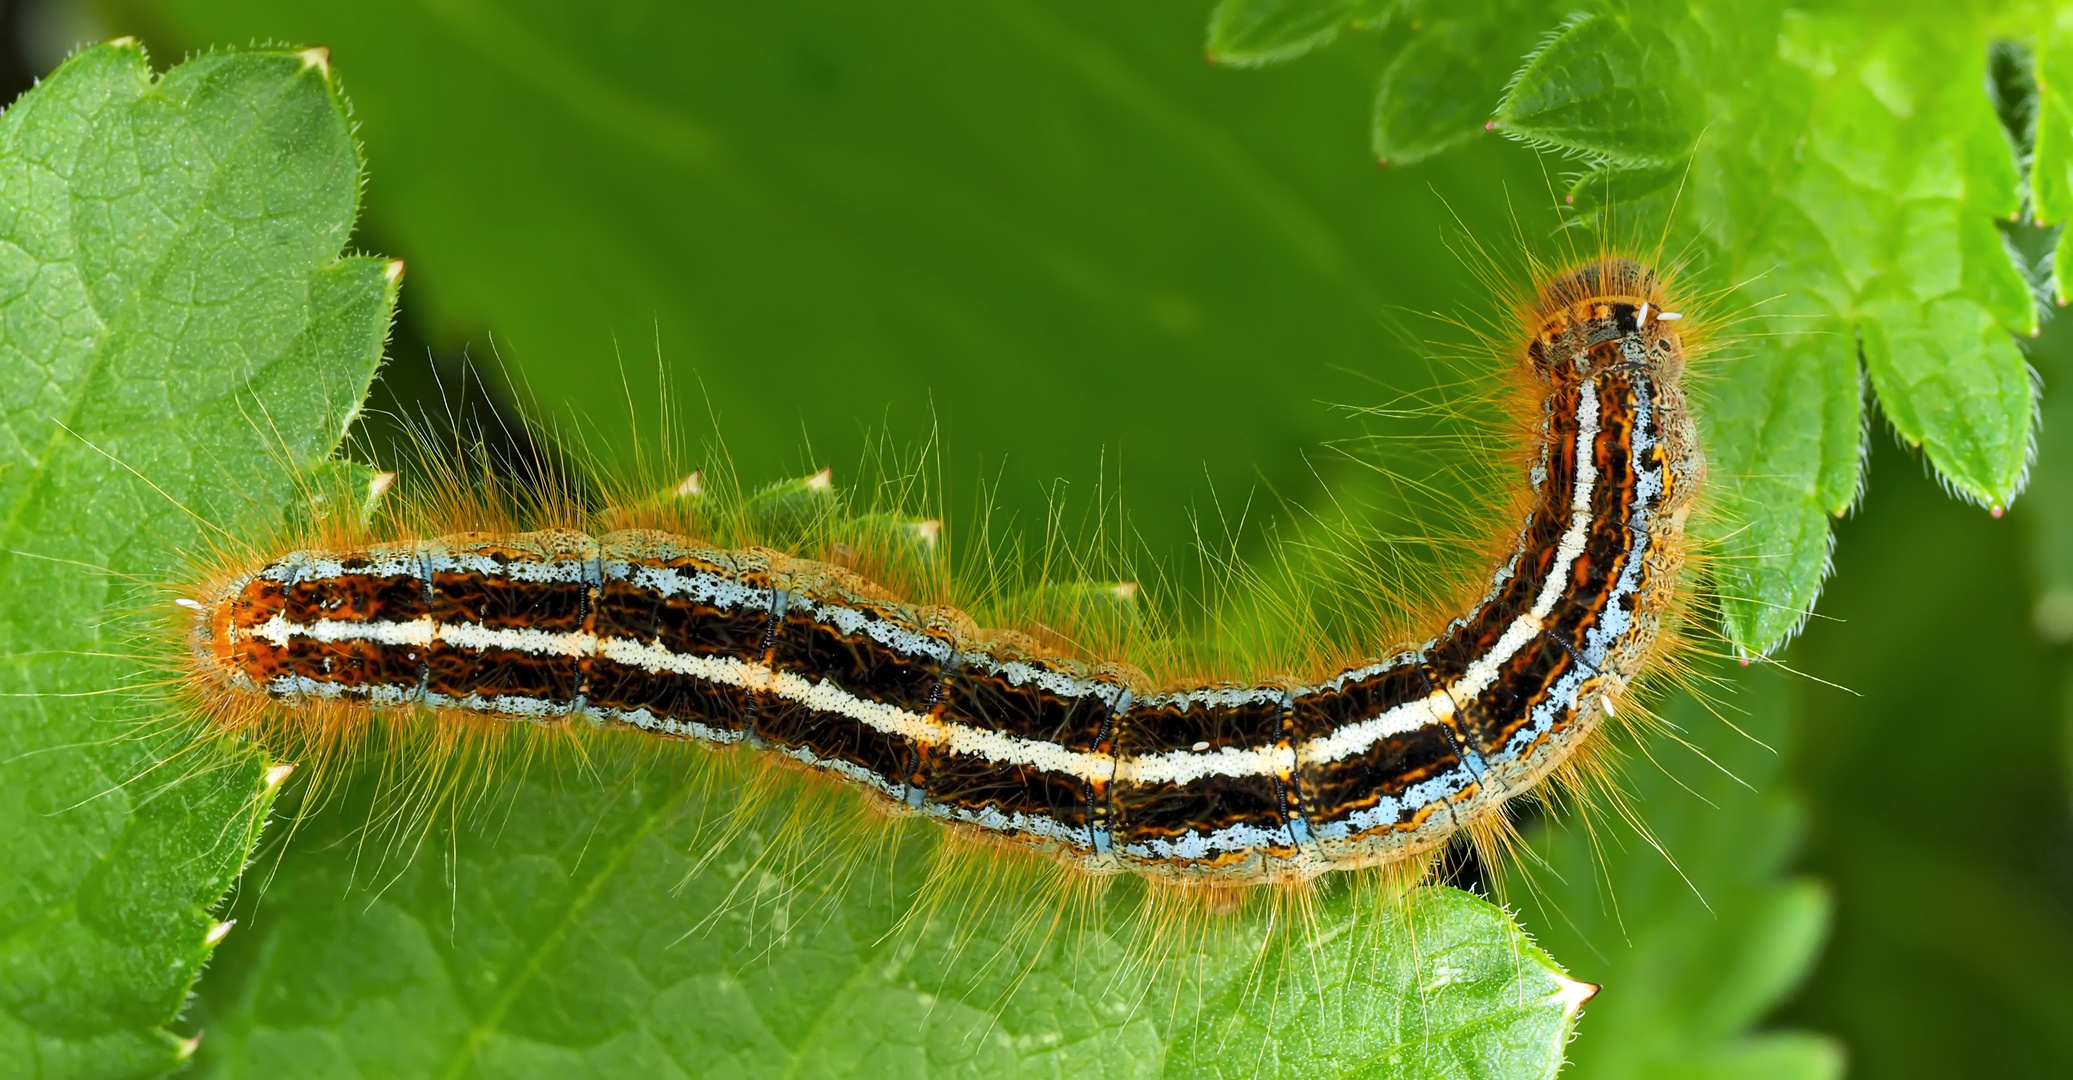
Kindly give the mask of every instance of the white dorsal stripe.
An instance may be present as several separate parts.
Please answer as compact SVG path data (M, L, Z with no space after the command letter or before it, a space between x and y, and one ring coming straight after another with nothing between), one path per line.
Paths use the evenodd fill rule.
M494 628L462 623L439 623L436 630L437 639L456 647L480 651L494 649L538 655L553 655L573 657L595 655L598 639L593 635L581 632L558 633L528 628Z
M1531 609L1515 618L1491 649L1475 659L1459 679L1419 700L1400 704L1375 717L1345 726L1309 742L1298 749L1297 756L1304 763L1327 763L1364 753L1382 739L1398 736L1442 720L1455 711L1455 700L1467 701L1494 683L1503 666L1542 631L1544 622L1562 596L1576 560L1581 557L1591 522L1591 505L1597 478L1593 444L1600 430L1601 415L1594 377L1581 383L1574 443L1575 477L1570 500L1571 515L1552 564Z
M1455 711L1453 699L1445 689L1433 691L1428 696L1399 704L1374 717L1341 727L1306 743L1297 749L1297 759L1304 764L1325 764L1362 754L1380 741L1442 722Z
M1105 782L1115 779L1183 784L1209 776L1281 775L1294 766L1294 753L1272 746L1247 751L1227 747L1206 753L1182 751L1131 759L1126 776L1114 755L1074 751L1052 742L1022 738L953 721L945 721L854 695L826 680L813 680L733 657L682 655L655 644L578 632L556 634L538 630L490 628L472 624L434 623L430 618L403 622L357 622L327 619L300 625L277 615L245 634L282 646L297 636L321 642L367 641L374 644L427 646L437 641L472 650L494 648L536 655L598 656L652 673L669 672L755 692L769 693L819 711L847 717L879 731L1005 765L1019 765Z
M1187 784L1212 776L1234 777L1290 774L1296 765L1297 753L1293 749L1275 745L1247 749L1228 746L1204 751L1180 750L1121 759L1117 761L1115 777L1118 782Z
M327 643L362 641L383 645L427 647L435 641L473 650L493 648L529 654L575 657L598 656L652 673L668 672L756 692L770 693L819 711L847 717L882 732L1002 764L1028 766L1090 780L1185 784L1213 776L1286 775L1298 763L1327 763L1362 753L1377 741L1435 723L1454 710L1444 690L1318 738L1294 750L1272 745L1255 748L1222 747L1204 751L1180 750L1119 760L1113 755L1073 751L1050 741L1026 739L953 721L941 720L851 694L827 680L813 680L733 657L682 655L655 644L578 632L563 633L417 620L397 622L323 620L300 625L277 615L245 634L282 647L296 637Z
M1505 664L1536 637L1561 597L1588 538L1597 473L1594 449L1601 418L1595 377L1581 383L1574 439L1575 471L1568 522L1549 572L1530 609L1514 619L1490 650L1475 659L1455 683L1290 748L1282 745L1176 750L1121 759L942 719L857 696L827 680L813 679L732 657L680 654L656 644L594 634L415 620L360 622L324 619L301 625L278 615L245 633L283 647L294 636L328 643L357 640L386 645L428 646L435 641L470 650L500 649L534 655L604 658L652 673L667 672L774 696L915 742L1009 766L1033 768L1092 781L1183 785L1212 777L1284 776L1301 766L1329 764L1366 753L1379 742L1442 722L1495 681ZM698 595L730 607L762 607L765 595L718 576L615 563L611 569L644 586L675 594ZM935 655L949 651L940 641L846 614L846 608L804 597L816 617L832 619L844 633L866 632L885 645ZM1016 685L1033 682L1059 693L1094 695L1112 705L1121 688L1012 661L987 665ZM1279 698L1282 690L1213 689L1144 698L1147 706L1236 705ZM536 580L572 580L574 562L562 561ZM1378 675L1388 665L1364 669Z
M594 564L593 560L579 557L502 559L470 552L452 552L435 548L428 552L429 566L434 573L451 572L472 573L486 577L541 584L569 584L586 580Z
M383 645L406 645L427 646L435 639L436 629L433 620L357 622L341 620L321 620L308 624L295 623L277 614L264 623L248 630L232 630L233 638L241 636L264 640L278 647L285 647L293 637L306 637L319 642L365 641Z
M1568 586L1572 568L1583 552L1591 524L1591 505L1597 478L1594 449L1601 418L1595 377L1580 384L1574 447L1575 476L1572 492L1570 521L1560 540L1554 560L1530 610L1518 616L1488 651L1474 660L1460 679L1448 688L1458 700L1468 701L1495 682L1503 666L1538 635Z
M900 736L921 745L942 747L958 753L982 757L998 764L1024 766L1076 776L1085 780L1107 780L1113 775L1115 760L1111 755L1077 752L1055 743L1027 739L947 721L856 696L825 680L815 680L732 657L680 655L660 646L619 638L601 639L598 656L651 672L671 672L752 691L769 693L820 712L843 716L885 733Z
M327 619L301 625L276 615L260 626L242 633L283 647L295 636L328 643L363 641L377 644L427 646L436 641L471 650L494 648L530 654L576 657L597 656L652 673L669 672L755 692L769 693L821 712L847 717L881 732L1005 765L1030 767L1105 782L1115 777L1116 759L1111 755L1073 751L1056 743L1023 738L932 717L857 696L826 680L815 680L732 657L679 654L655 644L578 632L560 633L419 620L403 622L357 622Z

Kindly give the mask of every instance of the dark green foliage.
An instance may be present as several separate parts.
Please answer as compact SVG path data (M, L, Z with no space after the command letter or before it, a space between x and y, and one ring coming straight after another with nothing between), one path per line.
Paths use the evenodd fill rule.
M1467 115L1487 117L1497 131L1586 165L1566 191L1569 202L1615 208L1606 240L1648 253L1659 249L1714 318L1734 324L1721 370L1696 396L1714 476L1711 519L1726 637L1749 654L1773 650L1803 622L1818 593L1831 545L1827 518L1854 504L1860 471L1864 375L1897 431L1924 452L1959 496L2002 508L2022 488L2033 438L2034 394L2012 335L2034 334L2039 319L2024 272L2010 260L1996 228L2019 208L2023 164L1982 87L1994 19L1971 13L1888 21L1846 11L1814 12L1762 2L1594 6L1573 14L1448 4L1382 68L1374 146L1384 160L1415 160L1468 139ZM2069 199L2056 155L2063 133L2047 123L2038 156L2040 214ZM1516 62L1503 42L1525 26L1544 36ZM1249 5L1231 0L1219 17L1238 20ZM1494 66L1509 74L1501 88L1486 72ZM2062 108L2047 92L2043 113Z
M0 378L6 423L0 446L0 593L13 598L0 615L0 916L9 927L0 959L0 1059L40 1077L154 1075L191 1050L167 1030L205 960L209 913L240 870L277 787L261 784L262 762L206 746L164 762L168 739L151 734L157 672L124 654L145 647L134 605L166 597L138 593L130 583L176 575L207 539L194 514L228 520L291 505L296 491L284 466L321 461L341 436L379 362L395 289L379 259L339 258L358 204L358 165L343 101L317 58L275 52L202 58L155 82L138 46L119 43L87 51L0 117Z
M835 836L864 846L789 852L793 863L758 862L787 812L782 805L723 850L697 828L741 793L611 763L623 742L564 772L543 764L491 801L489 835L450 836L452 860L410 858L415 833L356 833L370 806L319 818L278 868L214 976L201 1060L211 1071L298 1074L353 1067L384 1075L441 1075L456 1067L524 1075L573 1066L702 1074L719 1057L750 1073L1211 1073L1243 1060L1243 1072L1452 1074L1498 1062L1519 1075L1546 1075L1559 1063L1581 996L1497 907L1457 891L1423 890L1401 906L1340 888L1292 935L1262 909L1152 963L1127 889L1093 925L1035 934L1057 903L1045 888L1015 888L978 918L943 916L904 927L933 830L868 862L870 829L845 802ZM27 525L16 537L78 562L16 559L21 589L42 598L73 588L103 560L118 572L178 577L207 520L248 528L309 513L299 492L361 489L365 467L327 461L378 359L396 282L380 260L333 258L355 210L358 164L322 53L213 55L173 70L155 88L134 45L89 51L6 115L15 146L64 137L73 95L126 107L107 128L80 126L56 183L14 196L24 238L94 268L100 324L78 322L85 343L31 336L7 358L21 383L83 352L86 381L48 460L91 470L13 472ZM261 762L203 744L153 770L176 736L127 744L122 713L145 719L164 702L150 696L25 700L8 733L28 758L85 757L112 790L25 775L13 790L78 806L22 806L11 826L24 924L42 932L17 941L10 988L24 1056L52 1075L151 1073L192 1049L164 1034L203 956L206 913L247 854L276 787L255 787ZM810 532L838 505L825 475L762 488L742 506L764 533ZM75 663L50 656L121 610L104 590L82 599L68 623L27 625L12 638L14 662L37 674ZM39 879L75 869L41 853L79 830L80 809L127 812L67 899ZM119 687L133 666L103 658L43 691ZM9 323L37 332L38 293L24 288ZM355 867L373 871L384 888L375 906L353 881ZM108 205L164 209L165 223L107 214ZM23 426L62 418L24 408ZM131 547L96 538L111 523ZM39 602L16 617L63 615ZM877 874L903 867L889 891Z
M1774 648L1811 609L1829 562L1831 518L1856 504L1875 407L1961 496L1999 507L2019 488L2031 438L2031 391L2016 344L2038 317L2000 231L2028 188L2037 220L2073 217L2073 65L2059 36L1978 8L1785 8L1773 2L1550 6L1521 1L1221 3L1202 64L1201 12L1064 3L767 9L165 2L140 7L181 45L283 38L334 45L353 79L374 163L372 227L415 266L411 331L442 350L494 341L515 386L548 413L608 426L652 352L711 399L742 469L761 481L849 463L882 418L919 443L933 414L951 435L954 504L984 475L1007 514L1040 520L1052 476L1094 474L1100 448L1121 449L1134 520L1156 553L1180 550L1188 505L1234 507L1252 483L1310 505L1363 484L1359 469L1301 451L1343 432L1316 402L1385 400L1432 377L1376 323L1375 306L1460 311L1484 295L1442 242L1440 193L1473 235L1508 243L1511 202L1537 247L1544 190L1617 211L1617 233L1683 264L1729 334L1697 389L1717 490L1708 529L1730 643L1750 653ZM1389 937L1372 969L1360 994L1252 995L1227 941L1159 1008L1116 1013L1118 943L1077 935L1004 1000L1014 960L980 966L1027 911L977 916L961 955L944 936L884 937L905 896L871 872L831 896L827 869L721 860L687 880L700 802L664 778L608 762L530 772L435 852L354 878L371 780L294 847L200 987L209 1067L256 1075L802 1072L1323 1073L1400 1068L1542 1075L1563 1020L1542 995L1510 1014L1489 999L1547 983L1543 958L1505 968L1518 931L1489 906L1452 891L1422 893L1418 941L1460 943L1468 965L1403 950L1406 927L1331 908L1327 923ZM1871 1071L1948 1075L1984 1061L2007 1073L2049 1061L2063 957L2049 849L2065 800L2043 649L2020 634L1967 636L1978 597L2019 597L2009 539L1936 541L1986 529L1912 484L1865 583L1793 661L1885 695L1866 705L1737 677L1719 709L1785 754L1776 759L1680 695L1666 712L1753 794L1658 738L1625 785L1684 875L1616 824L1595 860L1573 822L1532 828L1549 865L1512 884L1521 917L1579 977L1606 982L1571 1049L1584 1075L1832 1076L1839 1056L1821 1037L1748 1031L1805 976L1827 923L1823 889L1787 874L1801 816L1773 771L1796 760L1788 697L1802 706L1816 863L1843 897L1835 957L1793 1019L1845 1035ZM137 262L100 238L138 228L103 170L23 189L14 143L0 142L1 289L10 583L8 692L97 691L131 670L102 652L121 586L37 554L163 577L202 529L83 442L51 434L52 415L217 520L296 511L280 465L321 459L359 401L388 314L377 261L330 261L351 227L353 164L336 95L279 55L198 60L168 84L291 86L251 115L312 124L261 202L183 219L225 228L255 261ZM167 1027L205 953L200 938L268 800L251 761L147 773L157 748L121 740L137 700L0 698L0 911L13 917L0 1004L0 1058L52 1076L151 1073L179 1051ZM54 126L83 132L118 115L141 147L193 124L122 49L87 57L146 105L83 101ZM1943 732L1996 731L2021 761L1962 787L1963 820L1910 817L1959 755ZM1983 88L1990 39L2034 41L2035 121L2011 142ZM2053 536L2072 535L2048 436L2037 475L2038 581L2073 596ZM157 303L152 266L206 264L199 282L255 282L236 304ZM1998 696L1938 698L1930 660L1979 650ZM1437 964L1479 971L1437 1014L1403 1009ZM69 232L91 242L53 254L21 206L74 206ZM1979 571L1918 603L1906 584L1925 562ZM928 841L909 837L884 864L914 868ZM1362 126L1389 172L1360 168ZM77 300L46 269L77 262ZM1550 149L1536 162L1484 128ZM752 899L698 924L737 885Z

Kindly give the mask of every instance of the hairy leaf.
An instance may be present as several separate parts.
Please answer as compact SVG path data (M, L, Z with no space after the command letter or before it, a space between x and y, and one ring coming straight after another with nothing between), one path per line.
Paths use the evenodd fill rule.
M321 54L264 53L201 57L155 80L137 44L123 41L83 52L0 116L0 394L0 502L6 509L0 568L11 603L0 617L5 696L0 698L0 909L7 929L0 959L0 1058L44 1077L150 1075L169 1069L193 1047L170 1030L207 955L212 908L242 866L277 785L262 780L263 763L200 746L168 761L148 725L156 674L136 652L151 624L125 617L142 598L128 583L177 575L206 539L198 522L287 506L295 490L286 467L322 460L341 436L379 362L395 285L382 260L338 258L357 206L358 165L344 105Z
M1492 904L1454 890L1424 888L1402 902L1344 889L1329 891L1293 934L1273 935L1266 911L1160 928L1137 913L1142 891L1123 887L1091 913L1058 921L1064 898L1022 862L980 864L991 884L977 892L921 893L938 832L917 822L887 837L888 822L859 816L847 792L804 828L767 806L731 843L713 821L738 807L738 792L688 783L670 770L627 766L594 749L583 766L545 767L492 797L484 825L452 839L446 859L411 858L412 835L371 841L356 831L369 811L400 796L371 782L357 788L350 809L311 822L249 917L259 931L232 940L210 975L202 1075L263 1077L288 1072L391 1076L916 1076L1547 1076L1558 1066L1583 993Z
M1658 27L1613 14L1594 13L1572 16L1520 67L1496 110L1497 124L1507 133L1528 143L1599 160L1629 165L1666 164L1684 156L1697 132L1700 108L1694 88L1684 74L1684 61L1669 36Z
M1806 620L1826 571L1830 541L1826 516L1844 513L1857 499L1863 406L1860 370L1901 437L1921 449L1957 495L1999 510L2021 490L2031 452L2035 392L2013 338L2036 333L2039 315L2023 270L2011 259L1996 225L2018 211L2022 161L1984 88L1990 39L2002 28L1981 12L1875 19L1845 11L1807 12L1771 0L1595 10L1537 23L1548 35L1499 96L1480 90L1505 134L1594 164L1568 186L1567 199L1613 225L1606 242L1647 254L1660 250L1725 331L1696 396L1712 470L1711 512L1701 524L1714 547L1724 633L1742 652L1771 651ZM1509 31L1519 23L1470 6L1436 22L1385 67L1375 130L1377 155L1409 161L1463 142L1484 76L1472 74L1475 35ZM2038 62L2033 193L2041 221L2073 213L2072 116L2053 80L2064 45L2047 29Z
M1711 315L1736 324L1722 334L1697 399L1713 473L1712 510L1702 527L1714 542L1724 630L1747 653L1772 649L1804 621L1821 586L1830 540L1820 516L1844 513L1857 499L1862 417L1860 373L1899 434L1924 452L1956 493L1981 504L2002 507L2020 490L2031 446L2034 392L2012 337L2034 333L2038 318L2026 280L1995 230L2017 207L2018 162L1984 87L1988 26L1892 22L1743 5L1731 21L1720 13L1664 24L1685 51L1704 60L1688 65L1710 104L1706 130L1677 184L1641 181L1645 194L1623 209L1637 219L1661 223L1693 286L1718 290ZM1603 178L1617 194L1620 177Z

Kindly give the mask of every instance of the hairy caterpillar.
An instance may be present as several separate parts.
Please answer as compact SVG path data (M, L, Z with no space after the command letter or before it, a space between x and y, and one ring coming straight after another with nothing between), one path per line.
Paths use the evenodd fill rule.
M1597 258L1542 283L1518 358L1540 399L1526 516L1482 598L1430 640L1345 667L1236 683L1152 680L1121 657L1095 663L1059 655L1022 632L984 629L956 608L914 605L842 566L649 529L414 535L289 551L230 568L186 597L189 681L221 728L264 731L283 717L406 714L433 724L587 722L714 744L747 743L874 791L889 809L928 816L975 837L1033 849L1091 874L1131 872L1175 884L1224 886L1303 881L1331 870L1392 864L1431 850L1569 761L1643 669L1676 593L1686 519L1706 471L1680 385L1686 359L1681 323L1654 271L1628 259Z

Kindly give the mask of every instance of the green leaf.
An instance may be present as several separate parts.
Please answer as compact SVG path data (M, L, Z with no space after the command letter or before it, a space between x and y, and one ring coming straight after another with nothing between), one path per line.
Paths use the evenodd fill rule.
M1566 22L1519 72L1499 112L1499 127L1518 138L1602 162L1568 187L1569 200L1588 212L1611 206L1614 246L1678 252L1688 295L1722 297L1708 314L1730 323L1694 392L1713 478L1701 532L1720 554L1713 562L1727 638L1742 653L1767 653L1802 625L1820 590L1831 544L1827 517L1845 512L1858 498L1863 417L1860 365L1884 413L1961 497L1999 509L2021 490L2031 449L2035 391L2012 338L2036 334L2039 318L2029 284L1996 227L2020 206L2020 158L1983 90L1989 26L1984 20L1889 20L1876 27L1846 13L1811 13L1762 2L1581 15ZM2056 59L2045 50L2034 182L2039 214L2059 215L2068 201L2065 106L2049 89Z
M1938 472L1964 494L2000 509L2020 490L2027 470L2035 399L2027 367L2017 347L1984 307L1966 297L1945 297L1926 302L1914 296L1867 297L1863 330L1866 365L1888 417L1905 440L1923 444Z
M203 56L155 80L133 41L85 50L0 116L0 380L6 420L0 443L0 589L15 600L1 616L0 840L0 1058L50 1076L150 1075L167 1070L192 1049L170 1030L208 953L209 911L241 868L277 787L261 780L264 762L204 745L164 761L165 740L148 726L158 705L118 691L156 680L134 637L159 623L128 616L142 597L124 582L177 579L208 541L195 520L280 513L297 491L281 466L319 462L339 439L379 362L395 287L381 260L336 258L352 226L359 170L344 105L319 54L262 53Z
M2073 34L2046 27L2039 36L2033 58L2036 97L2030 194L2036 223L2042 225L2062 222L2073 216ZM2060 303L2065 302L2066 293L2059 293Z
M1710 706L1681 691L1661 706L1667 726L1618 766L1624 797L1648 808L1646 836L1601 806L1586 819L1571 816L1530 839L1539 861L1524 859L1510 873L1510 892L1552 942L1579 959L1579 972L1609 988L1592 1005L1590 1020L1571 1049L1573 1080L1674 1075L1717 1077L1840 1077L1842 1050L1830 1040L1794 1032L1749 1032L1806 978L1826 936L1831 904L1821 884L1789 875L1804 817L1798 801L1780 789L1781 759L1790 759L1794 709L1785 676L1765 666L1731 677L1716 661L1694 674L1727 692Z
M1341 942L1295 943L1275 958L1301 987L1300 967L1322 963L1322 992L1315 988L1288 1007L1260 993L1242 954L1226 954L1221 986L1205 996L1183 1038L1165 1064L1165 1076L1252 1077L1264 1071L1242 1054L1271 1055L1279 1075L1445 1077L1468 1075L1551 1076L1560 1068L1581 1004L1595 988L1569 978L1488 901L1453 889L1421 888L1407 905L1389 907L1373 928L1347 922L1341 910L1327 910L1338 924L1356 932ZM1209 980L1199 978L1181 992L1190 993Z
M840 495L832 480L832 470L821 470L810 476L771 484L755 492L744 501L741 512L758 534L770 538L770 543L781 546L795 544L829 522L841 506Z
M847 857L790 849L795 863L758 863L785 812L781 808L716 852L708 812L734 808L742 793L612 763L603 749L565 767L547 763L524 775L485 836L450 837L450 860L402 858L370 893L350 888L360 821L347 812L312 818L213 968L204 1014L206 1069L300 1074L349 1067L382 1074L447 1073L459 1066L523 1075L581 1064L608 1071L701 1073L717 1058L784 1073L862 1071L1215 1073L1278 1074L1551 1075L1585 996L1497 907L1457 892L1422 889L1401 907L1350 889L1321 895L1294 938L1273 938L1287 912L1265 911L1218 924L1163 966L1146 966L1144 936L1157 937L1126 890L1089 926L1039 933L1055 912L1043 889L985 894L1001 911L920 921L919 937L903 936L935 830L924 828L885 863L856 864L884 823L843 806ZM378 360L394 282L380 261L331 258L350 226L358 169L327 71L302 57L262 54L197 60L142 91L129 125L85 139L81 155L124 165L175 160L161 137L215 165L201 178L134 169L169 219L164 232L108 227L136 176L105 166L78 233L132 239L145 253L93 249L110 302L150 333L103 333L121 412L81 409L79 429L207 519L250 523L303 514L291 476L323 476L339 492L365 488L366 469L326 460ZM166 861L218 854L180 912L191 957L173 996L193 977L210 904L249 851L257 762L204 748L184 759L211 764L230 805L186 809L179 836L145 836L157 859L108 876L124 899L182 884ZM153 527L113 565L165 576L201 541L194 520L104 457L68 442L69 452L102 470L95 504L123 498ZM771 487L749 509L791 521L817 516L831 489L805 479ZM369 782L356 792L364 814L398 796ZM180 305L158 304L167 278L188 286ZM65 984L94 991L111 976L86 970ZM163 1039L145 1071L168 1064L181 1047ZM194 830L234 825L213 849ZM104 670L81 685L120 684Z
M1712 513L1700 527L1722 553L1715 563L1727 636L1744 653L1767 652L1802 623L1821 587L1830 541L1819 515L1840 513L1856 502L1859 471L1860 364L1883 412L1907 441L1919 444L1955 493L1986 506L2005 506L2021 488L2032 439L2033 389L2012 336L2034 333L2038 318L2027 282L1996 229L2018 206L2017 157L1983 88L1987 55L1985 24L1888 22L1875 32L1853 17L1744 6L1732 20L1669 24L1687 50L1712 50L1692 71L1701 79L1710 116L1684 181L1649 194L1623 212L1668 232L1667 248L1684 251L1691 287L1730 295L1712 314L1741 324L1724 336L1696 396L1713 469ZM1778 382L1788 357L1816 365Z
M2073 31L2045 24L2032 40L2031 71L2034 87L2030 181L2031 214L2037 226L2059 224L2073 217ZM2053 295L2057 304L2064 307L2073 293L2073 239L2062 229L2053 254Z
M985 891L938 893L916 907L939 830L862 817L847 791L788 824L790 799L753 812L741 830L716 830L714 817L737 809L738 792L685 781L674 768L630 767L624 741L562 766L544 766L484 799L499 810L485 826L442 840L444 859L413 858L414 836L369 839L355 830L398 794L370 780L355 787L345 809L310 821L247 919L256 930L233 938L210 973L201 1075L481 1075L798 1076L1550 1076L1560 1062L1582 991L1491 904L1456 890L1424 888L1399 903L1347 888L1327 889L1295 934L1272 935L1267 911L1170 928L1165 960L1147 944L1140 888L1120 888L1085 917L1055 922L1063 899L1026 863L981 863ZM361 849L360 880L338 846Z
M1527 0L1467 0L1458 4L1425 4L1415 14L1414 33L1383 71L1376 94L1371 123L1371 149L1377 161L1394 166L1415 163L1472 140L1483 132L1507 79L1532 42L1544 6Z
M1602 12L1570 16L1519 69L1495 112L1499 131L1531 144L1602 161L1633 165L1666 164L1684 156L1697 133L1700 113L1696 92L1683 73L1687 63L1664 30L1632 18Z
M1215 63L1237 67L1261 66L1287 61L1331 42L1349 24L1377 30L1387 22L1400 0L1222 0L1211 14L1208 38L1208 55Z
M1793 328L1734 358L1734 377L1714 381L1701 433L1718 493L1700 523L1718 555L1709 568L1719 591L1722 621L1736 642L1778 641L1796 631L1810 615L1814 589L1827 573L1831 547L1830 518L1847 512L1858 491L1864 423L1857 345L1847 325L1813 307L1797 320L1784 313L1775 322Z
M1862 336L1866 366L1883 409L1904 437L1924 445L1931 461L1960 494L1985 504L2004 506L2019 490L2031 443L2032 388L2010 333L2029 335L2037 317L2025 283L1989 221L2015 211L2018 179L2011 150L1982 87L1986 54L1983 31L1963 36L1902 27L1869 36L1851 26L1808 26L1803 31L1831 40L1871 40L1846 57L1820 53L1836 64L1821 105L1808 119L1811 160L1787 190L1826 238L1828 250L1795 252L1815 273L1792 274L1774 287L1791 288L1799 278L1842 301Z
M821 463L787 459L800 428L838 440L857 417L928 415L887 388L928 387L960 423L959 453L1009 464L1008 498L1078 464L1064 448L1128 445L1135 506L1151 530L1167 529L1205 471L1305 491L1278 451L1323 437L1300 420L1315 400L1347 401L1343 371L1397 378L1395 359L1349 311L1459 309L1479 296L1429 240L1430 184L1482 238L1509 236L1494 185L1538 193L1539 171L1453 129L1461 152L1349 182L1343 152L1390 53L1362 38L1252 81L1200 82L1200 8L1058 3L816 9L522 10L479 4L235 5L164 2L148 14L197 43L316 35L353 50L370 142L383 164L377 220L423 264L421 327L441 350L495 341L541 400L589 417L619 416L612 347L701 368L743 465L773 476ZM2011 746L2051 746L2057 660L2009 627L2011 531L1931 502L1906 458L1881 440L1880 499L1851 533L1841 585L1879 599L1824 637L1858 643L1851 677L1797 655L1794 663L1873 695L1866 701L1804 687L1826 854L1854 934L1806 1011L1860 1038L1852 1053L1869 1072L2057 1074L2068 965L2051 866L2063 842L2063 781L2039 783L2041 753L1984 769L1954 768L1947 740L1903 735L2021 725ZM2025 331L1980 222L2007 212L1982 124L1963 147L1905 147L1902 158L1992 169L1943 234L1895 265L1908 226L1931 218L1830 160L1886 141L1893 124L1848 99L1862 85L1915 109L1888 62L1864 65L1892 33L1927 33L1932 48L1904 67L1976 103L1983 20L1978 8L1899 4L1843 10L1716 2L1683 5L1705 33L1670 29L1706 89L1706 123L1688 176L1622 179L1614 197L1682 195L1666 251L1688 263L1693 294L1742 285L1720 311L1718 349L1695 381L1713 460L1714 571L1757 566L1727 588L1727 633L1742 649L1768 649L1814 601L1829 535L1811 524L1857 498L1861 299L1901 295L1955 267L1959 292L2017 335ZM1822 1075L1834 1048L1804 1036L1697 1045L1709 1075ZM1612 980L1575 1045L1585 1048L1640 961L1584 973ZM1726 970L1734 959L1650 949L1660 964ZM1967 655L1977 677L1956 681L1923 655ZM1868 124L1810 136L1824 109ZM1486 117L1520 48L1473 107ZM1809 388L1769 350L1816 365ZM1678 792L1655 787L1639 803L1645 817ZM1244 416L1204 441L1204 416ZM511 910L505 897L470 895L483 909ZM2040 132L2039 162L2066 161ZM1587 944L1626 939L1598 922ZM1657 251L1654 220L1634 232ZM313 915L344 889L298 908Z

